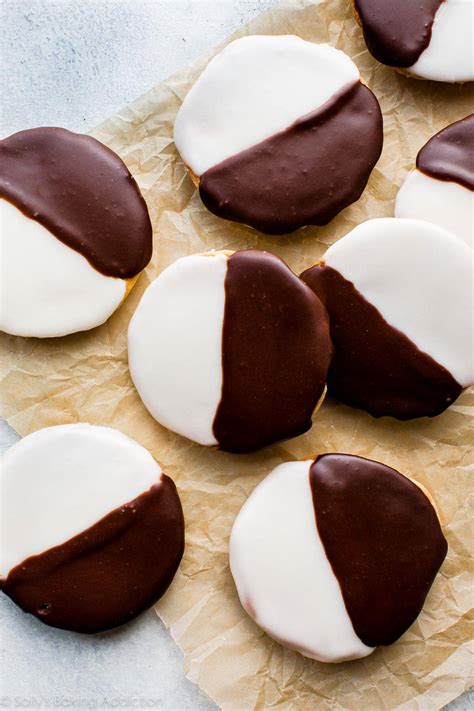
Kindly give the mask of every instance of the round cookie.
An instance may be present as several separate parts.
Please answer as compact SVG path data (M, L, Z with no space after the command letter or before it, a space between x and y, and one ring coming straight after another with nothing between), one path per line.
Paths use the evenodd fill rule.
M342 402L365 410L375 417L388 415L401 419L438 415L454 402L462 390L474 382L472 303L473 275L472 251L457 237L437 226L421 220L382 218L364 222L328 249L322 260L302 274L302 278L320 298L328 310L335 353L328 377L328 391Z
M378 646L392 644L406 631L419 615L430 587L446 555L447 547L435 510L423 489L392 468L377 462L346 454L324 454L312 461L288 462L277 467L255 488L235 520L230 537L230 567L242 605L255 622L277 641L309 657L325 662L338 662L367 656Z
M146 204L131 174L118 156L92 137L73 133L61 128L37 128L19 132L0 142L0 217L2 224L1 244L2 258L0 302L0 329L16 336L56 337L93 328L105 322L121 303L150 259L152 251L152 230Z
M474 113L467 117L446 127L428 141L418 154L416 162L416 169L408 174L397 195L395 206L395 217L424 219L439 225L462 238L469 246L473 247L474 219Z
M356 18L362 27L368 50L379 61L418 78L444 82L465 82L474 80L474 62L472 51L474 40L474 0L425 0L421 3L410 0L353 0Z
M179 565L184 549L184 522L180 500L174 482L166 476L146 449L116 430L83 424L47 427L27 436L6 452L1 473L2 507L2 529L0 567L0 589L24 610L50 626L85 633L101 632L128 622L157 601L169 586Z
M128 335L129 366L132 379L143 402L155 419L167 428L201 444L235 452L247 452L301 434L310 428L312 413L324 396L326 375L332 354L327 313L318 298L279 258L267 252L249 250L237 252L214 252L181 258L166 268L147 289L130 323Z
M211 61L186 96L176 118L174 129L175 144L199 189L201 199L210 211L221 217L243 223L269 234L285 234L305 225L325 225L343 209L359 198L382 149L383 135L380 107L374 95L361 81L358 69L348 56L328 45L317 45L292 35L276 36L253 35L239 39L231 43Z

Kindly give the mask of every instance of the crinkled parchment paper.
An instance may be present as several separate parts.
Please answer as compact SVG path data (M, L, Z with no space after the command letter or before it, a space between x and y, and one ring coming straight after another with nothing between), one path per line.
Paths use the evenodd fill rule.
M437 709L468 688L472 669L469 651L472 580L469 573L471 531L469 523L471 416L474 403L473 392L466 393L444 414L436 418L402 423L388 418L378 420L327 399L308 434L253 455L232 455L200 447L163 429L148 414L135 392L127 370L126 334L128 321L148 283L167 265L180 256L209 249L266 248L281 256L298 273L325 252L326 247L366 218L391 215L397 189L425 141L441 127L468 114L474 102L474 86L442 85L407 78L375 62L367 51L347 0L299 1L281 3L237 33L295 33L310 41L327 42L347 52L357 63L365 80L378 97L384 114L385 148L361 199L324 228L308 228L286 238L265 237L248 228L220 220L205 210L172 144L173 119L184 96L207 62L207 57L158 86L97 128L93 133L123 157L142 188L153 218L155 245L153 259L125 304L105 325L90 332L50 341L1 336L2 413L22 436L46 425L82 421L116 427L148 448L180 488L187 524L187 546L184 561L169 592L155 608L185 655L185 672L226 711L246 711L276 707L287 711L317 709ZM278 463L331 451L349 452L378 459L421 481L435 496L449 542L449 553L418 620L396 645L378 650L365 660L328 666L309 660L273 642L246 616L239 604L228 567L228 536L236 513L257 483Z

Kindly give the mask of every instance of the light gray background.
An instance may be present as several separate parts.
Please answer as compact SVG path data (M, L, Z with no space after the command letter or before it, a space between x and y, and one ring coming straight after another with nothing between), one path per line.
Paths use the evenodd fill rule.
M148 89L201 55L259 12L271 6L274 0L4 0L1 7L1 65L1 136L36 125L59 125L78 131L87 131ZM86 637L51 629L19 611L5 596L0 596L0 707L37 709L64 708L157 708L161 711L207 711L218 708L183 676L181 653L151 610L126 628L102 636ZM18 438L4 422L0 424L0 440L3 450ZM465 695L449 707L451 711L474 709L473 698Z

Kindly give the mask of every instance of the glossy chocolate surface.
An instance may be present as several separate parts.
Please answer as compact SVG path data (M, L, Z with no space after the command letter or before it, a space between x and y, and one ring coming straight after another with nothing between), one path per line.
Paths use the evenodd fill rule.
M301 277L319 297L328 310L335 353L328 376L328 392L346 404L363 409L376 417L388 415L404 420L418 417L438 415L453 403L462 391L461 387L448 371L427 354L419 350L413 342L400 331L388 324L378 310L366 300L362 294L336 270L321 263L305 271Z
M95 633L107 630L128 622L156 602L164 593L172 581L184 551L184 521L180 500L173 481L163 474L159 483L134 500L114 510L91 527L63 544L27 559L11 570L7 577L0 581L0 589L25 611L34 615L48 625L78 632Z
M444 128L428 141L418 154L416 164L418 169L424 173L439 180L456 182L470 190L474 191L474 114L471 115Z
M199 189L201 198L208 209L218 216L246 224L268 234L285 234L305 225L325 225L344 208L359 198L380 155L383 141L382 118L379 105L374 95L365 85L358 82L345 88L316 111L298 120L287 129L226 160L205 172L201 177Z
M229 259L225 283L226 299L225 303L222 348L223 382L222 395L213 426L215 436L221 448L233 452L247 452L303 433L311 427L311 416L324 390L327 371L333 353L326 310L310 289L298 279L282 260L267 252L249 250L234 253Z
M317 526L327 556L340 585L344 601L356 633L363 643L371 647L392 644L408 629L418 616L435 577L447 553L447 543L443 535L435 510L427 497L419 487L395 470L381 463L350 455L340 454L327 454L317 458L310 468L310 479Z
M430 44L432 27L436 13L443 0L354 0L355 9L362 25L365 41L370 52L377 60L386 65L404 68L410 67L416 63L422 53Z
M104 145L90 136L74 133L61 128L37 128L16 133L0 142L0 196L10 201L28 217L37 221L64 243L84 256L97 271L111 277L130 278L136 276L149 262L152 252L152 230L146 204L135 181L121 159Z

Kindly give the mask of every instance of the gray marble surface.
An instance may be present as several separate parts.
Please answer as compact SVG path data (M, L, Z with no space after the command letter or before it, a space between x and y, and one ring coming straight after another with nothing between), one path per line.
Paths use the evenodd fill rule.
M1 7L1 136L27 127L42 125L61 125L80 132L88 130L148 89L208 50L256 14L273 4L273 0L3 0ZM104 635L86 637L50 629L22 613L4 596L0 596L0 708L71 709L117 708L158 709L162 711L209 711L217 707L183 676L181 653L154 613L150 611L126 628ZM18 438L5 423L0 423L0 445L3 451ZM465 695L449 706L450 711L474 709L474 697Z

